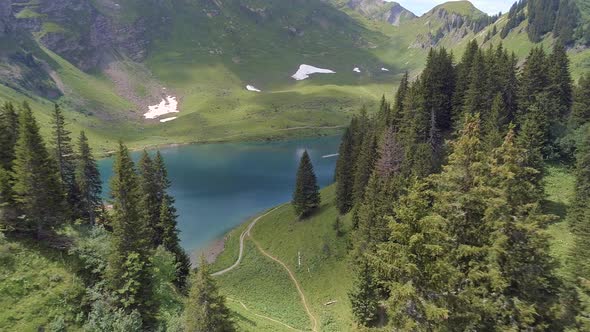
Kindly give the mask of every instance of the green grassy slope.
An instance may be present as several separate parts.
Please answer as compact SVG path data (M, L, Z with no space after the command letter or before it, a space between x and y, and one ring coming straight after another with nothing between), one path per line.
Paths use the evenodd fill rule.
M0 303L0 331L37 331L39 327L47 327L55 320L60 317L64 318L71 330L75 331L75 315L80 298L84 291L82 282L71 270L71 262L47 248L41 247L30 241L0 240Z
M351 331L353 327L347 293L352 286L352 276L347 264L347 236L337 237L333 227L338 212L334 205L335 187L331 186L322 191L322 206L314 216L304 221L297 220L290 205L283 206L259 221L252 231L252 237L265 251L284 262L293 271L303 290L312 312L317 319L320 331ZM232 298L237 298L253 309L259 309L257 313L274 317L282 317L287 324L301 324L298 317L303 310L298 297L294 298L289 286L286 291L275 291L277 285L282 285L285 281L291 283L285 270L268 258L261 255L254 245L251 239L248 239L244 259L240 267L217 279L223 293ZM245 226L243 226L229 233L225 249L214 265L214 269L221 269L232 264L237 255L238 239ZM280 314L283 309L275 305L288 298L300 308L295 311L287 311L288 315ZM343 221L344 229L348 234L351 224L350 217L344 217ZM305 330L311 329L307 318L300 327ZM249 331L248 325L239 320L240 326ZM275 268L268 277L266 271L271 267ZM265 319L257 319L255 323L264 323ZM238 314L243 314L243 309L238 308ZM255 282L257 289L249 288ZM301 267L297 262L301 254ZM332 301L337 301L330 305L324 305Z
M336 2L338 8L321 1L293 0L238 0L189 2L176 0L154 2L135 0L118 1L120 7L106 6L109 1L91 0L98 11L118 22L130 23L141 17L147 22L145 38L151 41L144 66L153 82L168 89L162 92L179 96L180 108L179 119L163 124L156 120L146 121L142 119L143 109L131 102L111 79L100 71L85 73L58 55L42 47L34 39L22 47L49 64L63 86L65 96L58 100L67 110L75 130L87 127L98 140L98 153L110 151L118 139L123 139L133 148L163 144L288 137L294 135L311 135L323 133L324 129L302 130L293 128L308 127L329 127L345 125L362 104L372 109L383 95L391 99L401 74L408 69L414 78L424 66L431 36L448 23L436 14L441 10L474 18L483 14L468 1L449 2L438 6L429 13L395 27L387 23L369 19L354 11L342 9L342 2ZM524 57L534 45L527 39L526 21L503 40L497 35L489 41L488 45L502 43L520 57ZM491 26L475 35L468 29L459 33L449 33L436 44L449 48L458 56L473 37L482 42ZM149 95L144 76L129 69L123 74L140 97L155 103L161 97ZM337 74L315 75L304 81L295 81L291 77L303 63L334 70ZM572 67L575 78L590 68L590 50L571 50ZM21 19L34 18L38 4L32 2L18 15ZM23 99L23 90L3 94L9 99ZM80 24L79 20L61 27L68 32ZM508 19L506 15L495 24L499 32ZM244 88L249 84L256 86L262 93L249 92ZM543 42L544 47L551 47L552 39L549 35ZM118 55L114 59L124 63L130 60ZM0 41L0 46L19 47L15 43L11 46ZM360 67L361 73L352 72L353 67ZM162 17L167 18L163 24L156 24Z

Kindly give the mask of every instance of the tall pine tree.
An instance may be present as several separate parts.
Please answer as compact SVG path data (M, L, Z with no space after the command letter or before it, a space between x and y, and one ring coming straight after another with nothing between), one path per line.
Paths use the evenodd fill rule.
M15 149L15 159L13 163L13 172L12 176L14 180L13 189L15 194L14 198L19 210L23 216L18 228L33 230L39 239L47 231L60 224L65 223L65 212L64 195L59 180L57 169L47 150L40 134L38 125L28 104L24 103L20 113L18 138Z
M71 141L70 133L67 129L64 115L60 107L56 103L52 115L53 142L53 155L57 165L60 178L66 197L70 211L76 218L79 214L79 203L80 199L78 189L76 185L75 174L75 156Z
M225 304L225 300L219 293L216 285L214 281L210 276L208 266L204 257L201 257L201 262L199 267L192 280L188 298L184 312L184 330L194 332L230 332L235 331L235 327L231 317L231 313Z
M153 292L150 271L150 262L149 258L151 246L151 238L146 226L145 216L142 212L142 201L141 190L138 177L135 171L135 166L129 154L127 147L120 143L113 166L113 177L111 181L111 196L113 207L111 219L113 232L112 237L113 247L109 259L109 264L107 272L107 280L109 286L117 296L122 307L129 311L136 310L140 313L145 326L153 326L155 311L153 297Z
M97 216L101 211L103 206L102 197L102 183L97 163L93 155L84 131L82 131L79 137L77 147L77 154L75 164L75 176L76 186L78 190L80 199L80 216L88 221L90 225L95 225Z
M296 215L301 218L305 218L320 206L320 197L319 188L311 160L306 150L302 155L296 177L296 184L292 203L294 207Z

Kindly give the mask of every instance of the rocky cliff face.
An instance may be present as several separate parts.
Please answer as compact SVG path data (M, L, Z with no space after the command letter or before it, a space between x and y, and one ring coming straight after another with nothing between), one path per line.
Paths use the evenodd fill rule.
M23 5L21 0L11 0L15 4L22 3L17 7L19 12L14 14L19 18L15 20L16 24L16 29L29 32L35 35L44 46L68 60L82 70L89 70L103 65L112 59L114 54L122 54L134 60L141 60L145 57L149 41L146 37L146 26L142 18L129 22L122 23L98 10L90 0L41 0L34 6ZM27 15L17 15L22 11L26 11Z

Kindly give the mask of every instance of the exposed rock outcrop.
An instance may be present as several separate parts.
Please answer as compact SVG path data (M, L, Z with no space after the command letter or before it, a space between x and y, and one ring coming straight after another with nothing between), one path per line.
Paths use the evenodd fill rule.
M399 26L402 22L416 18L416 16L410 11L406 9L398 3L381 0L348 0L347 6L352 9L371 19L388 22L393 25Z
M63 57L81 69L86 71L103 65L111 60L114 54L122 54L134 60L141 60L145 58L150 40L146 37L146 25L143 18L139 18L130 22L123 22L116 20L113 16L109 16L98 10L90 0L41 0L33 6L22 5L22 0L11 0L14 4L18 5L19 11L27 11L36 15L23 15L15 20L18 30L27 31L35 35L44 46Z

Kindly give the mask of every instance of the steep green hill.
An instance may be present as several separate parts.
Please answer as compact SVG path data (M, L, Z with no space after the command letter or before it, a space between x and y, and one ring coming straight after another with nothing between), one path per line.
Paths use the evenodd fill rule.
M173 143L283 137L296 134L316 134L325 128L344 125L361 105L374 106L382 95L392 98L392 88L404 71L419 72L430 48L444 46L460 54L469 40L475 38L488 44L503 42L507 47L522 56L535 45L528 37L526 19L501 39L498 32L509 22L508 13L498 19L485 15L466 0L442 4L418 18L397 4L370 0L349 1L291 0L260 1L256 0L141 1L137 0L42 0L30 2L12 0L0 6L0 78L2 99L32 99L39 117L43 117L53 101L62 104L76 128L87 128L95 138L100 152L108 152L119 137L134 147ZM143 118L150 105L156 105L169 94L179 100L177 119L166 123ZM580 45L570 50L576 75L590 67L588 49ZM316 74L305 80L297 81L291 77L302 63L331 70L336 74ZM588 25L588 6L582 1L577 1L582 17L579 26ZM555 40L550 33L543 37L542 44L550 47ZM263 92L247 91L248 84Z

